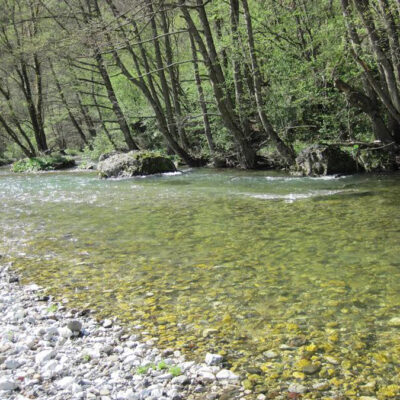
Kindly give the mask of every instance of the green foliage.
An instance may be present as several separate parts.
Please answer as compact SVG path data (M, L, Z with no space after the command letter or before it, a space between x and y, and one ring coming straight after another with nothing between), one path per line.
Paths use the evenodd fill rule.
M117 103L139 148L171 150L170 137L163 132L166 124L173 140L194 158L210 158L216 155L221 159L236 160L240 144L221 116L208 69L204 62L197 63L216 152L212 154L205 136L198 90L194 77L194 66L191 46L181 8L167 9L166 14L171 35L166 35L171 41L173 67L167 65L168 54L164 37L159 41L167 89L162 81L156 61L152 29L145 13L132 14L122 3L115 5L123 15L134 20L141 37L128 25L118 28L115 18L106 6L98 17L93 12L87 33L97 40L82 40L75 15L65 21L66 29L61 29L54 15L63 15L70 10L64 2L52 2L45 8L33 9L31 2L23 3L15 10L7 1L4 5L3 30L0 34L0 50L2 57L0 104L1 111L13 134L0 123L0 158L18 159L40 147L28 104L43 105L43 127L49 148L63 150L72 155L84 147L84 156L97 162L99 155L127 147L119 123L121 115L117 116L113 102ZM348 37L339 1L248 0L255 39L255 47L262 83L262 95L266 113L274 129L284 142L292 144L352 139L369 141L372 137L370 121L358 108L350 105L345 96L334 88L335 79L340 78L362 91L362 71L349 52ZM254 149L271 144L259 121L253 88L248 36L242 4L239 11L238 34L233 34L230 1L208 2L205 10L223 72L223 98L231 97L234 120L237 126L247 119L252 127L248 139ZM27 65L34 66L34 56L39 60L42 84L52 95L39 99L37 89L31 101L26 100L17 67L22 60L21 53ZM104 43L103 37L96 37L102 25L111 26L102 56L117 99L111 101L93 57L96 43ZM378 67L358 14L354 12L354 21L361 38L366 38L361 45L362 58L378 77ZM373 10L385 52L390 45L385 39L385 26ZM189 13L200 32L205 33L197 13L191 8ZM168 109L170 102L174 121L168 115L162 123L156 116ZM142 46L133 59L129 49L129 41L134 48L139 41ZM240 102L236 100L237 76L243 91ZM41 162L26 165L27 170L42 170ZM34 35L26 35L33 17L36 27ZM115 51L124 67L115 65L111 49ZM185 127L187 139L171 127ZM156 23L159 34L163 33L162 25L157 11ZM173 91L173 76L177 78L177 99ZM64 56L70 60L79 60L78 65L64 62ZM30 77L33 86L36 70L32 67ZM55 43L63 42L62 53ZM386 121L388 116L382 110L382 117ZM167 101L164 90L169 90ZM15 25L14 21L24 21ZM53 76L51 62L55 72Z
M68 156L78 156L80 153L80 151L75 149L66 149L65 152Z
M168 370L168 371L171 375L175 377L181 375L182 371L180 367L176 365L172 365L172 366L168 365L164 360L162 360L156 365L152 363L140 366L136 368L136 373L139 374L143 375L148 373L150 369L155 370Z
M58 306L55 304L50 305L47 309L47 312L50 313L54 313L58 310Z
M73 159L61 156L62 155L56 155L54 156L47 156L30 158L26 158L15 162L12 166L11 170L16 173L27 172L46 171L62 169L70 168L76 165Z
M182 371L180 367L178 366L171 366L168 370L168 372L174 376L174 377L178 376L182 374Z
M88 146L84 147L83 156L93 161L98 161L99 157L103 154L109 153L115 150L113 146L108 139L105 134L99 134L93 140L90 147Z
M82 358L83 360L83 361L87 363L88 362L91 360L91 356L87 354L85 354L85 356L84 354Z
M148 364L137 367L136 372L138 374L142 375L147 374L150 369L151 369L155 370L156 368L155 364L151 363L152 364Z
M159 362L157 366L158 371L159 370L163 370L168 369L168 364L163 360Z

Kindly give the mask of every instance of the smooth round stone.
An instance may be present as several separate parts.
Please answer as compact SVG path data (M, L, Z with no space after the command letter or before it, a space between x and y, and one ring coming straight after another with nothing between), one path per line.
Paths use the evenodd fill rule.
M189 378L185 375L179 375L181 376L174 377L171 382L173 384L179 385L182 386L190 384L190 378Z
M18 360L13 359L9 359L5 361L4 365L6 369L14 370L18 368L24 363Z
M312 365L309 365L305 366L302 370L305 374L310 375L314 374L320 370L321 368L320 366L311 364Z
M67 327L67 328L73 332L80 332L82 328L82 323L80 321L76 320L72 320L68 322Z
M18 388L17 384L14 381L7 377L2 377L4 378L0 378L0 390L8 391L12 391Z
M273 359L278 357L278 354L271 350L267 351L263 353L268 359Z
M294 383L290 385L288 389L288 392L293 393L302 394L306 392L307 392L308 388L307 387L300 384Z
M400 327L400 317L394 317L389 320L388 325L392 327Z
M63 328L58 328L58 332L61 337L67 339L68 339L73 336L73 331L67 327L61 327Z
M62 389L67 389L71 388L74 383L75 383L75 379L71 376L67 376L55 382L56 386Z
M218 354L207 353L205 359L205 363L208 365L218 365L222 363L223 361L223 356L222 356Z
M198 374L201 379L205 382L214 382L216 379L215 375L211 372L203 371L199 371Z
M224 370L219 371L216 375L217 380L224 380L235 381L239 380L239 376L235 374L231 371L226 369L222 369Z

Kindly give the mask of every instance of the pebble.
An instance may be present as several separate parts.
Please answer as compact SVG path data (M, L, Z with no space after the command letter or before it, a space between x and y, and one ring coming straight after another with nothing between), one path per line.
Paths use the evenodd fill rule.
M4 365L6 369L14 370L16 369L24 363L20 361L12 359L9 359L4 362Z
M388 325L392 327L400 327L400 317L394 317L389 320Z
M8 391L12 391L16 389L17 388L17 384L12 380L6 377L2 377L4 378L0 378L0 390Z
M268 359L273 359L278 357L278 354L271 350L267 351L263 353Z
M308 388L307 387L300 384L294 383L290 385L288 389L288 392L293 393L302 394L306 392L307 392Z
M103 327L106 328L111 328L113 324L113 322L109 319L105 319L103 322Z
M217 365L221 364L223 360L223 356L222 356L218 354L207 353L205 359L205 363L208 365Z
M329 356L325 356L326 361L334 365L338 365L339 363L339 361L333 357Z
M47 361L55 357L56 353L55 350L51 349L52 350L44 350L37 354L35 358L36 365L37 364L42 364Z
M239 376L235 374L231 371L226 369L223 369L216 374L216 378L219 380L222 380L235 381L239 380Z
M12 332L12 334L0 335L0 400L27 400L33 398L41 400L201 400L216 398L227 388L233 386L240 390L239 377L231 371L221 367L223 360L222 355L207 353L204 364L186 360L179 350L169 349L161 351L154 347L154 341L140 342L140 334L144 336L143 327L136 326L135 336L119 325L115 319L106 319L100 324L87 313L82 313L77 310L68 310L68 301L56 305L52 299L43 300L38 294L41 289L38 285L21 286L16 282L9 284L9 267L0 265L0 332ZM161 361L169 367L178 367L183 374L174 377L168 370L156 370ZM135 373L141 366L154 365L143 373ZM49 314L49 306L58 306Z
M80 332L82 329L82 323L80 321L76 320L72 320L68 322L67 327L70 331L75 332Z
M60 337L67 339L71 338L73 336L73 332L70 328L66 327L63 327L58 329L58 333Z
M60 388L62 389L66 389L70 388L73 384L75 380L74 379L72 376L67 376L55 382L55 385Z

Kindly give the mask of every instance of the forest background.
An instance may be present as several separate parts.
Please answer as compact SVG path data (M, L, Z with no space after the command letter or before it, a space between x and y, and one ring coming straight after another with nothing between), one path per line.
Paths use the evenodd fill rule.
M74 154L82 150L91 160L113 150L157 150L176 157L189 166L199 166L211 161L217 166L225 165L253 169L262 165L265 156L275 155L281 165L291 165L300 150L313 143L337 143L351 150L374 142L389 150L397 149L400 139L400 0L56 0L0 0L0 162L58 152Z

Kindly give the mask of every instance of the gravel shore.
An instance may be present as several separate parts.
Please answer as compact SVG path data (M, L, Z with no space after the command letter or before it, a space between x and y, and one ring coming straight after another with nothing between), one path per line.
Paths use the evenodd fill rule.
M152 342L142 342L139 335L135 335L123 328L114 320L97 321L91 316L82 311L70 310L61 303L57 303L45 296L43 290L35 284L22 286L9 267L0 265L0 399L24 400L29 399L64 400L70 399L129 400L171 400L196 399L213 400L244 399L246 394L240 386L239 377L228 369L223 369L223 358L216 354L205 354L205 362L200 364L186 360L179 351L156 349Z

